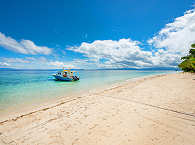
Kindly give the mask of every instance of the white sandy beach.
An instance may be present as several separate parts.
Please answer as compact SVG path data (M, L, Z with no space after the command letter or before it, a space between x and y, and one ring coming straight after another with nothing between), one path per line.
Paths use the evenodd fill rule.
M174 74L160 75L128 81L127 81L107 90L101 91L84 96L79 96L71 100L59 100L52 104L28 113L21 112L21 115L6 119L1 119L0 126L0 145L12 144L25 145L195 145L195 75L188 73L178 73Z

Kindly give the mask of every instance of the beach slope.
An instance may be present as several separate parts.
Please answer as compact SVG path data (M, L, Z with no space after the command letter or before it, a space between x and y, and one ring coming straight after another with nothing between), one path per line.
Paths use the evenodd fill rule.
M28 144L45 145L58 145L62 144L67 145L195 145L195 75L188 73L177 73L173 74L159 75L127 81L109 89L90 94L86 96L75 98L71 100L60 100L56 103L40 109L5 120L1 120L0 127L0 144L17 144L24 145Z

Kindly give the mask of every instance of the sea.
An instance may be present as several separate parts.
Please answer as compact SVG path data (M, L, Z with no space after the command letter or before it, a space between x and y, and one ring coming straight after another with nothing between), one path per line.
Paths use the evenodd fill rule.
M66 98L73 96L77 96L83 93L92 91L92 90L100 88L102 89L110 86L124 81L130 79L147 76L161 74L171 73L174 71L165 71L159 70L151 71L129 70L78 70L76 74L80 77L80 81L71 82L67 82L55 81L52 75L58 71L56 70L0 70L0 113L10 108L16 108L21 106L25 104L32 105L32 106L39 102L57 98Z

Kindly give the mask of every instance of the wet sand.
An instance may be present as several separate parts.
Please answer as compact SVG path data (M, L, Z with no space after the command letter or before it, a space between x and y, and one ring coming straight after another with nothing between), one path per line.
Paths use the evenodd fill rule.
M86 95L79 96L68 100L59 100L54 103L47 105L27 113L22 112L16 115L0 121L0 144L38 145L88 145L195 145L195 75L188 73L179 73L175 74L159 75L127 81L111 88Z

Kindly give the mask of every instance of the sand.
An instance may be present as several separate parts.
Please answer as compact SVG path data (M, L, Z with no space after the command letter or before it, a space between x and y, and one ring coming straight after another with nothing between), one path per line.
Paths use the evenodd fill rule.
M3 120L0 123L0 144L2 145L6 144L13 145L17 144L22 145L84 145L195 145L195 75L188 73L178 73L174 74L160 75L127 81L109 89L93 93L68 100L60 100L48 106L44 106L34 111L28 113L24 113L14 117Z

